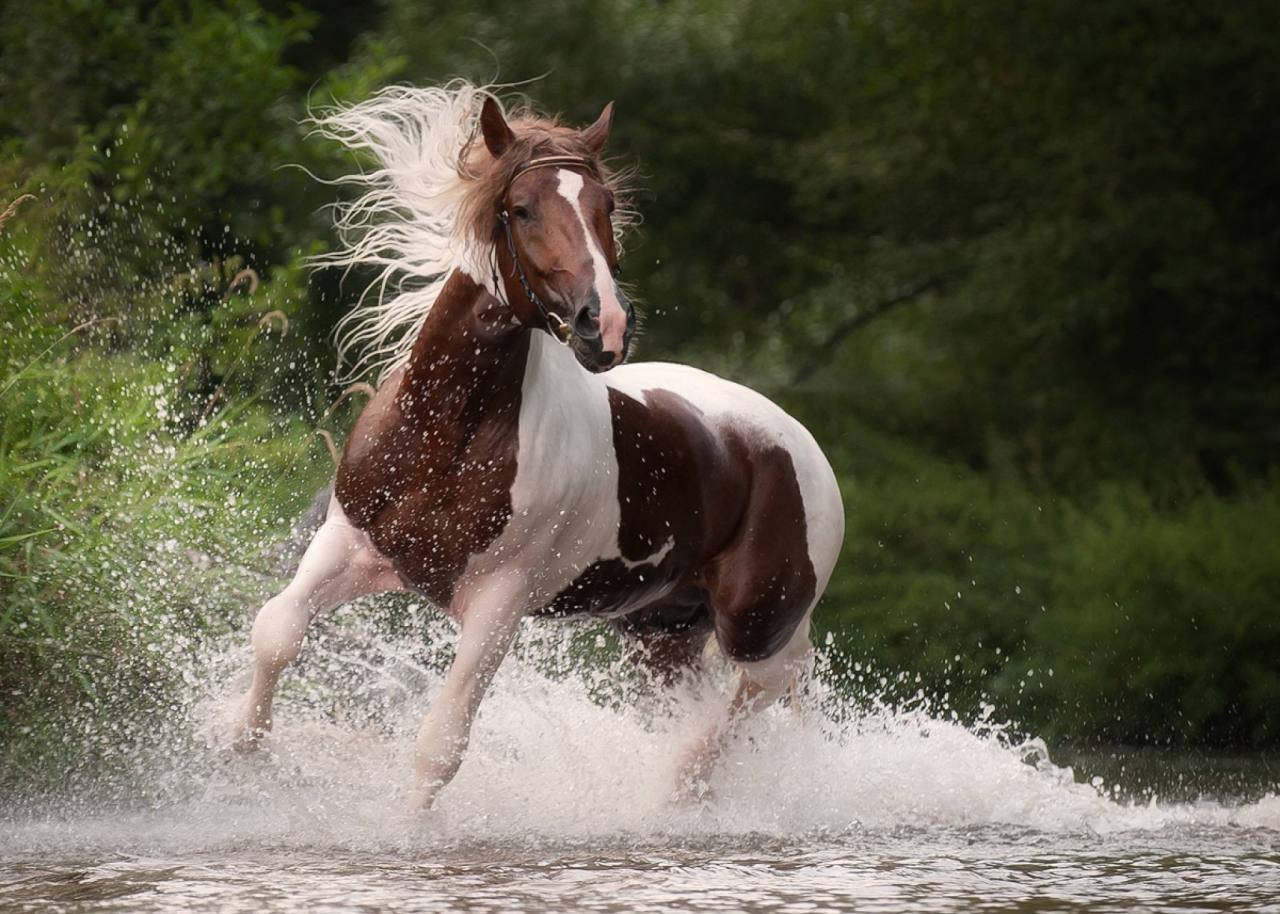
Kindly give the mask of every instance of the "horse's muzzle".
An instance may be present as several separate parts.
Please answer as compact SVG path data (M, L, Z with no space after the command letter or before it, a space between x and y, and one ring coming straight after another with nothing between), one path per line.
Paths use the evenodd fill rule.
M594 373L604 372L622 363L625 359L630 347L630 333L625 336L621 351L607 350L601 345L599 336L592 340L585 339L575 334L570 344L576 358L583 367Z
M611 314L602 314L599 297L593 292L584 303L577 309L570 324L573 334L571 345L580 363L591 372L601 372L617 366L625 360L635 328L635 315L630 303L620 294Z

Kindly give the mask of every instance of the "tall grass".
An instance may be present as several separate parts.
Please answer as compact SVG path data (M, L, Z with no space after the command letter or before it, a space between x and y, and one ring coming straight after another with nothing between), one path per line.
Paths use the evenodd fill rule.
M0 787L64 782L67 777L111 767L145 736L147 717L164 713L184 666L180 660L210 634L240 624L275 578L270 545L281 537L331 470L331 461L306 421L277 414L253 395L183 388L184 366L124 347L90 326L81 333L53 337L43 329L7 343L10 370L0 383L0 700ZM93 734L115 728L120 738L96 739ZM255 358L271 342L257 333Z

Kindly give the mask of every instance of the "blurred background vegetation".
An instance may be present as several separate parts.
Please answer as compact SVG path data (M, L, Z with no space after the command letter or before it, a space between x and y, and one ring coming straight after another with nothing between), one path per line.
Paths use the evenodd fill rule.
M625 263L648 317L640 357L684 360L751 383L809 423L838 468L850 520L844 556L818 620L848 660L880 671L897 700L935 699L969 715L984 701L1053 744L1110 742L1241 748L1280 746L1280 150L1280 30L1270 1L1004 4L990 0L819 2L590 0L338 3L51 0L5 6L0 25L0 209L13 204L0 230L0 730L11 766L42 757L72 708L78 728L148 696L160 708L176 667L155 657L246 619L245 588L267 590L275 572L254 545L284 534L330 470L313 428L322 421L338 433L351 415L323 416L335 393L330 330L357 290L302 266L333 242L326 207L339 192L312 179L348 172L352 162L306 133L307 105L359 100L388 82L519 81L540 106L584 123L616 98L612 152L640 169L643 221Z

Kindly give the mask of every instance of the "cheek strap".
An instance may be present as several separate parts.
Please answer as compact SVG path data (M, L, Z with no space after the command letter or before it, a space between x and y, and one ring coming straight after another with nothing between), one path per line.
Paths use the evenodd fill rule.
M539 297L529 283L516 249L511 224L510 215L504 207L498 215L504 230L507 246L513 265L513 271L519 282L523 292L541 315L549 332L561 342L567 344L572 336L572 328ZM495 287L499 284L495 265L494 276Z
M567 344L573 336L571 327L538 296L529 283L515 245L509 212L504 206L499 209L498 216L503 229L514 272L525 295L541 315L549 332L561 342ZM548 155L531 159L515 170L504 187L502 199L506 200L506 195L515 179L530 170L549 167L571 167L588 169L592 174L597 174L597 164L589 159L571 155ZM495 288L499 285L496 267L494 273Z

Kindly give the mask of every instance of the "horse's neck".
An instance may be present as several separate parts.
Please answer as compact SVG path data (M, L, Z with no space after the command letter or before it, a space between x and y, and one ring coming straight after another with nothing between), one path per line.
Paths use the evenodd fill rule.
M519 476L512 490L512 510L527 519L544 520L550 530L563 525L574 514L584 510L603 521L613 498L616 471L608 390L600 376L589 373L579 365L571 350L544 332L531 333L519 408L518 462Z
M488 406L502 404L518 394L523 374L523 357L529 336L514 318L508 307L464 272L455 269L441 291L419 333L399 387L397 402L405 419L416 424L479 418Z
M410 439L428 443L430 453L419 453L414 460L434 465L436 471L445 473L470 440L484 427L487 446L496 447L502 434L518 436L519 462L524 467L563 465L568 452L590 463L611 444L608 394L601 378L584 370L568 348L541 331L526 331L512 315L507 306L460 271L453 273L423 326L396 397Z

